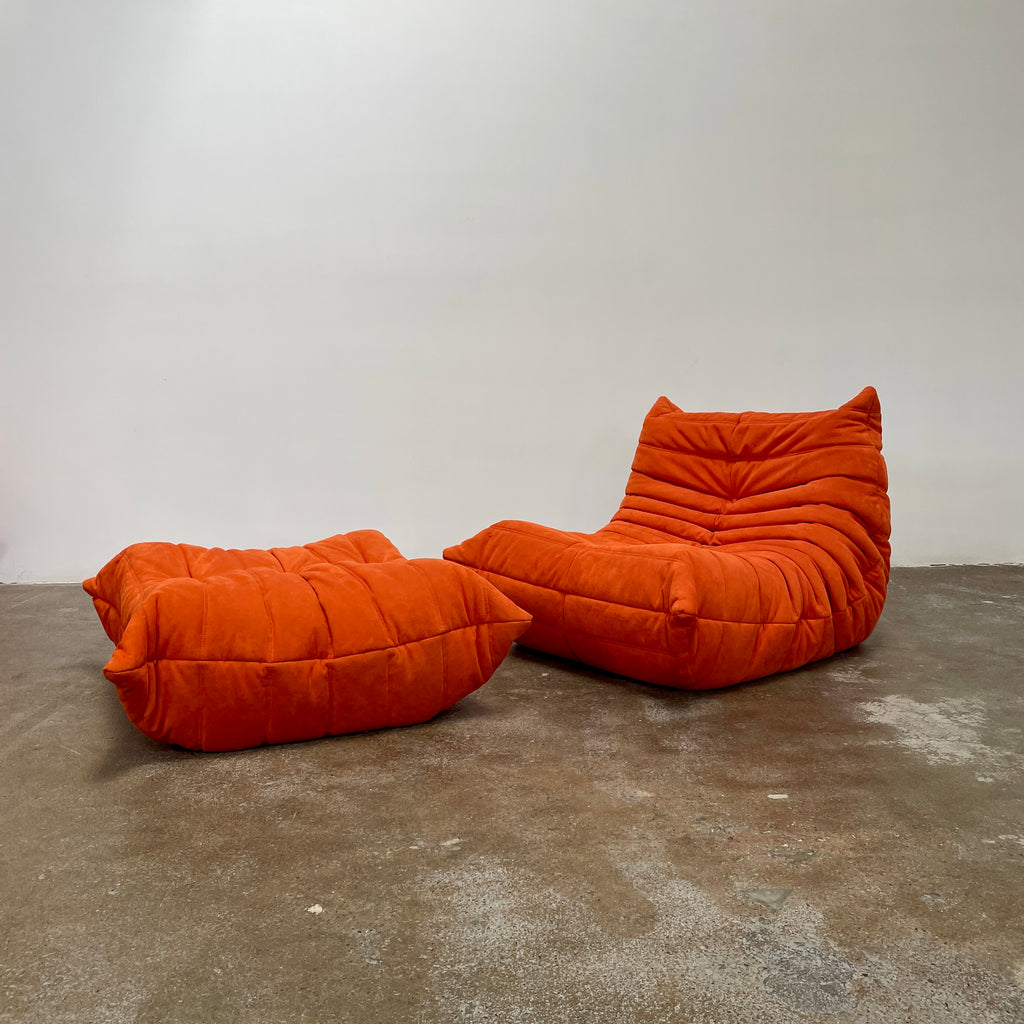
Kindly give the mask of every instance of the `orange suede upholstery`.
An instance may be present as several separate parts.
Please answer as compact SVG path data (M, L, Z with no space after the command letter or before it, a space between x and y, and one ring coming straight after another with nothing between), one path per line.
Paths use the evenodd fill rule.
M529 616L470 570L436 559L407 560L377 531L358 531L301 547L265 551L212 549L162 543L133 544L84 584L116 649L104 670L134 725L154 739L194 749L221 751L427 721L485 683L529 622Z
M655 684L692 689L721 687L796 668L858 644L872 632L883 607L888 582L890 525L886 470L881 451L881 410L875 390L869 387L839 410L796 414L686 414L664 397L657 401L645 420L623 501L611 522L593 534L567 532L520 521L504 521L443 552L446 559L474 568L534 617L520 644Z

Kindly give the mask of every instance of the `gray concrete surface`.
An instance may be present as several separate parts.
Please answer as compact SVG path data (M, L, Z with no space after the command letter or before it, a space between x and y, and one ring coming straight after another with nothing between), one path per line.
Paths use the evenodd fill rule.
M504 1024L805 1021L1024 1022L1024 567L946 567L896 571L880 628L858 650L766 682L706 695L660 690L516 649L485 688L425 726L221 755L196 754L158 746L131 727L100 670L111 649L84 594L73 587L0 587L0 691L2 698L3 857L1 1021L160 1024L316 1022L500 1022Z

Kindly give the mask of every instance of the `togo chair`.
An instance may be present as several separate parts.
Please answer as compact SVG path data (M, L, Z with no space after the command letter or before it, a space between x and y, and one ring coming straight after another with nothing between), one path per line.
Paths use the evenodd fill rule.
M194 749L219 751L425 722L485 683L529 621L528 615L470 570L436 559L406 560L382 533L364 529L301 547L260 550L229 550L163 543L135 544L125 549L84 585L116 650L104 670L131 721L150 738Z
M718 688L790 670L861 643L872 631L882 611L888 582L890 521L879 402L874 388L867 388L839 409L814 413L686 413L662 396L646 416L622 505L609 524L594 533L568 532L521 521L502 521L444 552L444 558L470 567L534 617L518 643L649 683L685 689Z

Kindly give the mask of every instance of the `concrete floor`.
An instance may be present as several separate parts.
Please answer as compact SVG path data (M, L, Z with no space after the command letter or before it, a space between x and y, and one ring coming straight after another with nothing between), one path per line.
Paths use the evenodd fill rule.
M130 725L100 670L111 650L84 592L70 587L0 586L0 659L3 870L0 1021L22 1024L201 1024L533 1022L537 1024L796 1021L1021 1022L1024 1011L1024 567L896 569L883 621L865 645L826 662L758 684L705 695L659 690L516 648L485 688L426 726L227 754L195 754L154 744Z

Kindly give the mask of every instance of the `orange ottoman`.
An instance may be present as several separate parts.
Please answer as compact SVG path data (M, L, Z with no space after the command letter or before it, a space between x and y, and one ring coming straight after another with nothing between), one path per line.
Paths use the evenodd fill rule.
M868 388L838 409L806 413L687 413L662 397L645 419L622 504L608 525L593 533L569 532L522 521L502 521L444 552L444 558L473 568L533 616L521 644L654 684L693 689L721 687L792 669L856 645L869 636L881 613L888 584L890 517L879 402L874 389Z
M126 548L84 585L116 650L104 669L131 721L150 738L193 749L219 751L425 722L482 685L505 657L513 641L529 626L530 616L471 570L436 559L407 560L379 531L358 531L300 547L258 550L228 550L162 543L136 544Z

